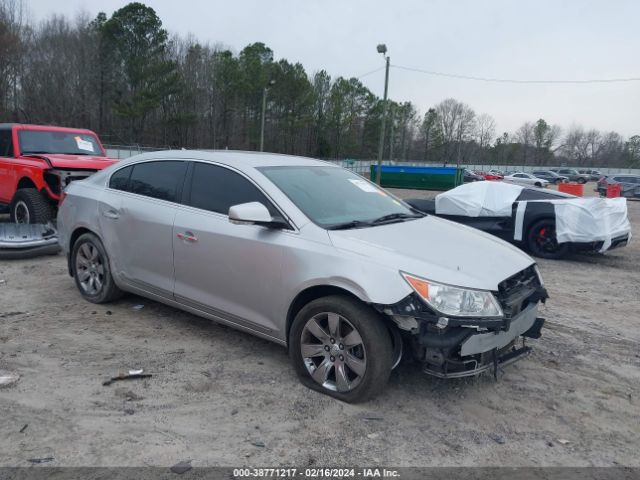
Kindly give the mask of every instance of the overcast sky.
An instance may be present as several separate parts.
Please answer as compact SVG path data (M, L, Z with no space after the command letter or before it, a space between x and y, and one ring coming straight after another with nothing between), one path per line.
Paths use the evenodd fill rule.
M538 0L529 2L510 0L257 0L145 0L156 10L169 32L194 35L199 41L225 45L237 52L249 43L261 41L272 49L276 57L302 63L309 74L324 68L333 76L358 76L383 65L383 57L375 51L377 43L386 43L392 64L422 69L473 76L518 79L590 79L640 77L640 0ZM534 121L541 117L564 128L577 124L606 131L614 130L626 136L640 133L640 81L623 83L566 85L499 84L438 77L391 68L388 94L396 101L412 101L422 114L431 106L450 96L470 104L477 113L488 113L496 119L498 132L514 130L525 121ZM25 0L33 19L39 21L54 13L73 16L84 10L92 16L101 10L109 14L126 4L126 0L58 0ZM362 77L362 82L382 97L384 71Z

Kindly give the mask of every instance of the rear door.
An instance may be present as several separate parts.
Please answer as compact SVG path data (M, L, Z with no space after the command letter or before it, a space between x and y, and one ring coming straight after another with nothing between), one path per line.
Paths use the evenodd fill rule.
M99 221L105 245L115 272L124 281L132 286L171 299L173 287L173 225L177 204L180 200L187 167L186 161L163 160L139 163L119 169L110 178L109 187L103 192L98 207Z
M185 205L178 207L173 230L175 278L175 297L176 301L257 332L275 337L282 326L275 320L283 295L282 280L283 244L289 235L295 235L292 231L266 228L254 225L239 225L230 223L228 219L229 206L257 201L265 205L273 215L280 215L275 206L255 184L242 174L223 166L194 161L185 196Z

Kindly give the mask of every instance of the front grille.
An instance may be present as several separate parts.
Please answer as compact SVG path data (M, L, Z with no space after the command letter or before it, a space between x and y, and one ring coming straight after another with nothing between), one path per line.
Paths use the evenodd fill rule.
M537 274L533 265L504 280L499 284L497 297L507 319L513 318L523 310L531 303L546 298L546 293L542 287Z

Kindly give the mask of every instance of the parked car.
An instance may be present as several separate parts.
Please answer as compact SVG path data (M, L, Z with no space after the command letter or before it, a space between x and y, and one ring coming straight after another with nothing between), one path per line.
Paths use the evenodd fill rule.
M485 172L480 171L476 171L474 173L482 177L486 180L502 180L503 176L499 174L495 173Z
M345 401L362 401L382 390L394 366L400 361L405 341L427 373L440 377L469 376L510 363L527 354L529 348L515 343L521 337L539 338L543 320L537 317L537 304L548 297L532 258L502 241L454 223L422 214L394 196L352 172L325 162L294 156L236 152L169 151L135 156L68 187L58 217L60 242L68 258L68 266L82 297L93 303L110 302L127 290L254 334L287 347L295 370L305 385Z
M534 189L504 182L484 182L463 185L437 195L435 200L409 199L407 203L425 213L437 216L482 230L527 250L535 256L553 259L561 258L572 251L593 251L602 252L626 245L631 237L631 227L628 219L626 199L581 198L552 190Z
M556 169L551 169L551 171L568 178L570 182L576 182L582 184L584 184L590 180L590 176L585 174L580 174L576 169L564 168L560 168Z
M602 197L606 196L607 190L607 186L610 184L621 184L621 196L632 198L640 198L640 175L632 174L610 174L612 175L607 175L598 180L597 185L597 190Z
M464 183L478 181L482 181L486 180L482 176L478 175L471 171L465 168L464 173Z
M549 182L557 185L561 183L565 183L569 181L568 177L560 175L554 171L548 170L537 170L530 172L536 177L541 178Z
M505 176L502 180L512 183L520 184L522 185L540 187L540 188L545 187L549 184L549 181L535 176L531 174L522 172L517 172Z
M73 181L86 178L95 172L113 164L116 160L109 159L96 134L89 130L36 125L14 124L0 124L0 209L9 209L11 221L17 223L40 223L45 224L55 218L57 207L64 187Z
M588 175L590 181L598 181L603 175L600 171L596 170L588 169L581 169L583 170L579 170L579 173L584 175Z

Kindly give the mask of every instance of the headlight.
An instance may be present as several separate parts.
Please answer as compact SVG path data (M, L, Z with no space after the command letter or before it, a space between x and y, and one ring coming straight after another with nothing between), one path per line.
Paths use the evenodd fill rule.
M536 272L539 282L541 286L544 286L544 283L541 275L537 264L534 264L534 271Z
M465 317L503 317L503 312L497 300L491 292L487 291L461 288L430 281L402 272L402 276L422 299L435 310L446 315Z

